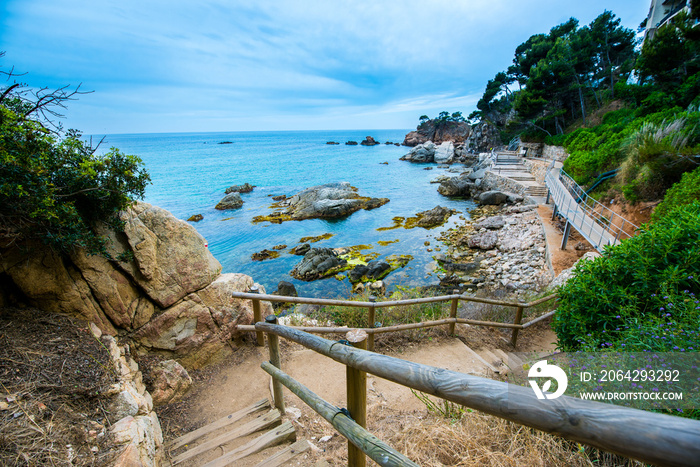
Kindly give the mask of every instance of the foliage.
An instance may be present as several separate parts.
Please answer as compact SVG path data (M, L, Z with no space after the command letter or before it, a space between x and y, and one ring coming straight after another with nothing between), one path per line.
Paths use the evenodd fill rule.
M674 208L678 206L691 203L695 201L700 201L700 167L691 172L687 172L682 176L681 180L670 188L665 194L663 201L655 209L652 216L652 221L656 222L668 214Z
M700 202L678 207L637 235L616 246L606 248L601 258L579 263L572 278L559 290L560 304L553 323L561 348L566 351L620 347L640 351L648 348L672 350L676 347L687 349L695 338L696 348L700 308L695 297L700 291ZM691 334L676 332L672 338L660 339L667 342L659 343L655 337L639 333L640 329L657 329L656 336L660 331L655 326L661 323L679 330L693 330ZM633 340L632 334L638 334Z
M37 95L32 100L21 85L15 84L0 89L0 191L0 237L6 245L28 240L37 240L60 251L68 251L75 247L84 247L93 253L103 251L102 240L94 231L95 224L102 222L118 227L116 213L124 208L135 198L143 197L145 187L150 179L138 157L124 154L114 147L104 155L97 155L95 149L81 139L81 133L74 131L49 130L50 122L43 118L51 111L50 105L60 104L65 98L56 93L53 100Z
M443 303L422 303L422 304L375 308L375 321L383 326L412 323L442 319L449 316L449 307ZM360 328L367 327L367 309L360 307L334 306L326 306L314 317L332 321L338 326L347 326L353 328ZM397 290L390 296L388 300L400 300L426 297L425 293L418 289L397 286ZM359 300L366 301L368 297L358 297Z

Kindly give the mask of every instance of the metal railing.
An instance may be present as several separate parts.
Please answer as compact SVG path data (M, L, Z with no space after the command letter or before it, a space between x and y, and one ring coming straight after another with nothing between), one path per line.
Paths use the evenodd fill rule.
M363 467L367 464L364 453L383 466L418 466L414 462L381 441L366 430L366 374L369 373L401 385L495 416L611 452L657 465L672 466L695 466L700 458L700 425L699 421L565 396L552 400L540 401L530 388L411 362L367 351L364 344L367 334L362 331L351 331L347 337L351 345L327 340L286 326L276 325L276 318L272 314L264 322L256 322L255 330L267 333L270 344L270 363L265 362L261 365L280 389L275 391L275 404L284 414L284 401L281 392L281 384L289 389L334 426L348 441L348 466ZM281 371L277 336L288 339L345 365L347 369L347 410L333 406Z
M555 215L560 214L600 252L604 246L617 244L623 239L630 238L639 227L619 215L601 203L591 197L567 174L562 170L551 167L545 177L545 182L555 205Z

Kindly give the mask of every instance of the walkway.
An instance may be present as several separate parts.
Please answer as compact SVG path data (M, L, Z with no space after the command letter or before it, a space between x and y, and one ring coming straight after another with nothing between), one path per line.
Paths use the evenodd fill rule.
M542 198L542 202L547 194L547 188L541 184L537 182L535 178L523 164L518 151L499 151L496 153L495 164L491 170L495 173L508 178L517 182L525 188L529 196L535 198Z
M600 203L589 197L561 168L553 167L547 173L545 181L550 193L550 198L555 205L554 215L562 215L567 221L561 248L565 248L569 230L572 225L593 246L600 252L608 245L616 245L621 239L631 237L624 228L637 230L636 226L618 215Z

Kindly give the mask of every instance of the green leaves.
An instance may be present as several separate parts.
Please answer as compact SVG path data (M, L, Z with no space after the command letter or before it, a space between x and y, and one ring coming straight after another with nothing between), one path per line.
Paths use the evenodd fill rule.
M64 136L47 132L41 123L17 112L18 108L27 107L26 102L20 105L10 92L0 103L0 228L0 240L17 241L38 240L60 251L68 251L76 247L86 247L93 253L103 251L102 241L92 230L97 223L117 224L116 214L133 200L142 197L150 179L139 158L124 154L114 147L104 155L95 154L95 150L82 140L79 132L70 129Z
M601 349L604 343L607 347L629 347L629 340L636 330L630 331L632 322L639 329L652 327L660 322L676 322L693 323L696 329L700 320L700 307L695 296L700 293L700 203L696 202L678 207L662 219L634 237L617 246L606 249L601 258L578 264L573 277L559 290L560 302L553 324L561 346L565 351ZM638 339L637 349L656 348L661 344Z

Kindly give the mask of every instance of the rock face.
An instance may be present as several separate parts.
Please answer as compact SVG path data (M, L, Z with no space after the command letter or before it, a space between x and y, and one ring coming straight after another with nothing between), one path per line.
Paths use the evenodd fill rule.
M372 146L380 144L380 143L376 141L373 137L369 136L368 136L359 144L367 146Z
M358 194L356 189L346 182L341 182L322 185L309 188L295 195L288 200L288 207L284 213L292 220L300 220L316 218L330 219L344 217L361 209L370 210L381 206L390 201L386 198L375 198L363 197Z
M434 143L428 140L427 142L420 144L415 147L407 154L399 159L412 162L423 163L428 163L436 161L434 159L436 147Z
M415 146L430 141L440 143L444 141L461 142L465 141L471 133L471 126L465 122L440 122L435 119L426 121L418 126L416 131L409 132L404 139L403 145L408 146Z
M238 192L231 192L224 197L215 207L215 209L220 210L224 210L237 209L243 207L243 200Z
M429 120L418 126L416 131L409 132L403 141L403 145L413 147L431 141L438 144L448 141L454 143L455 149L459 144L460 150L459 156L465 156L468 151L484 152L501 145L499 133L497 128L489 123L483 122L478 124L473 127L464 122L450 122L442 123L435 120Z
M225 194L229 194L234 192L241 193L247 193L252 192L255 187L246 182L245 184L241 185L234 185L230 187L225 190Z
M205 240L193 227L164 210L145 203L137 203L119 215L124 223L124 232L102 231L108 240L108 251L112 258L124 258L125 261L110 260L98 255L88 255L80 249L66 258L42 247L0 251L0 281L8 281L25 296L30 304L44 310L68 314L93 322L104 334L115 335L120 330L133 339L137 350L154 352L179 360L184 366L196 368L232 352L230 341L237 325L252 322L252 304L248 301L231 298L231 292L247 292L254 283L251 277L240 274L220 275L221 266L205 246ZM263 303L265 315L271 312L269 304Z

